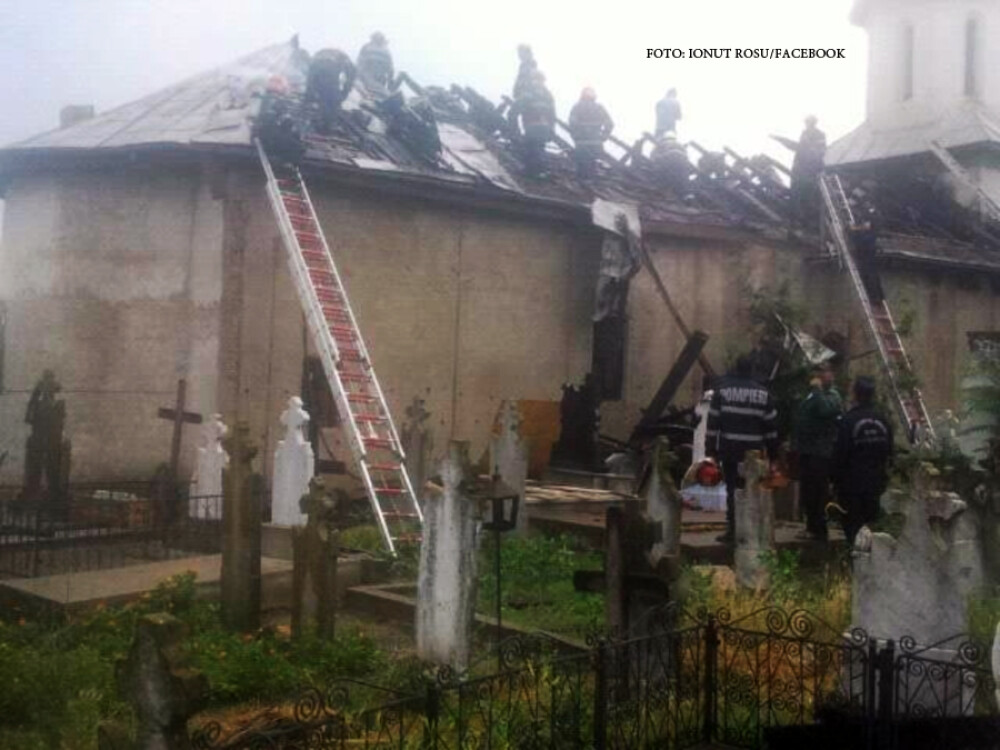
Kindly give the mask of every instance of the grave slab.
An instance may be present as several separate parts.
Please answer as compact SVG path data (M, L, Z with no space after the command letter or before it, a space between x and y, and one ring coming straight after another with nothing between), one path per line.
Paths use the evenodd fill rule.
M194 571L200 596L217 597L221 570L221 554L197 557L162 561L107 570L98 570L27 579L7 580L0 582L0 599L15 599L32 606L75 611L103 604L117 604L136 599L169 577ZM279 592L290 589L292 565L290 561L262 557L261 565L264 607L285 605Z

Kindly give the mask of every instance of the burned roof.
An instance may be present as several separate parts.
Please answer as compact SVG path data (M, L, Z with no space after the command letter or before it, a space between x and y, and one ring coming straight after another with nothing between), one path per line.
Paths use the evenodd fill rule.
M655 141L648 134L632 145L611 137L594 176L581 182L576 173L568 130L561 122L545 156L545 177L530 177L523 164L520 138L505 116L509 100L496 105L468 86L424 87L401 75L412 96L430 108L441 148L429 155L400 134L379 104L382 100L357 83L338 113L332 131L321 137L307 133L306 170L362 175L380 180L408 180L490 196L493 205L538 204L546 210L559 206L586 218L595 198L638 205L644 224L707 236L714 230L740 230L774 239L787 239L791 201L787 168L767 156L744 158L729 149L713 153L692 142L682 147L690 169L681 181L664 179L647 147ZM276 76L290 84L289 103L299 107L309 58L294 40L260 50L231 63L74 125L36 136L0 150L0 172L26 158L47 158L56 154L133 152L146 146L221 151L253 157L254 118L269 95L269 84ZM898 232L920 235L928 229L911 221ZM960 241L954 245L956 264L967 246ZM935 251L927 256L946 263L948 254ZM818 240L798 235L796 239L819 246ZM918 248L901 252L900 257L924 252ZM968 253L984 252L971 244ZM984 129L986 120L974 120ZM937 239L955 239L946 233Z
M680 189L668 189L658 182L646 158L623 143L617 156L604 158L597 177L582 184L575 175L569 142L559 138L548 150L545 179L533 179L526 174L517 143L503 131L502 109L467 87L423 88L411 81L410 89L432 104L442 147L438 158L428 159L391 133L359 83L346 102L333 136L310 140L307 162L314 167L326 164L390 177L403 175L494 191L503 195L588 206L595 197L640 204L643 215L648 221L761 231L783 225L787 196L748 195L759 190L752 175L734 169L727 179L706 179L693 163L689 181ZM39 135L0 149L0 168L24 157L98 151L109 152L155 146L241 150L252 155L252 117L256 103L271 79L277 75L301 87L308 59L294 40L268 47L136 101L65 128Z

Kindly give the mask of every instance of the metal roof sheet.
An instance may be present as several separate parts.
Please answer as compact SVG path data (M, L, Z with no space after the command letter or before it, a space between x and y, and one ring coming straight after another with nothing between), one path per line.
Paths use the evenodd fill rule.
M830 145L826 155L826 165L831 166L842 166L913 155L928 152L930 141L935 140L947 149L982 143L1000 143L1000 120L982 105L976 102L970 102L947 117L906 127L890 129L876 129L867 121L847 135Z
M48 132L11 145L7 149L81 149L112 148L151 144L250 144L250 132L247 114L253 88L263 88L269 77L279 74L291 77L297 75L293 60L297 50L292 43L283 43L264 48L232 63L193 77L165 89L66 128Z

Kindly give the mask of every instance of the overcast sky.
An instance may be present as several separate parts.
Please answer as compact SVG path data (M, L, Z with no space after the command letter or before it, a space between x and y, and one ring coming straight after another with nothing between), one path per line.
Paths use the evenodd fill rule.
M94 104L101 112L298 33L307 50L338 46L353 55L374 29L387 34L398 67L422 83L470 85L494 100L509 90L517 68L516 44L530 43L556 97L560 115L565 116L584 85L592 85L617 122L617 133L630 140L653 126L653 105L671 85L678 88L685 113L679 136L716 149L725 143L742 152L784 152L767 139L769 132L797 136L804 116L813 111L832 141L863 120L866 43L864 32L848 24L851 0L614 0L607 2L520 0L487 3L476 0L30 0L0 0L0 145L55 127L61 105ZM647 60L648 48L843 47L847 60Z

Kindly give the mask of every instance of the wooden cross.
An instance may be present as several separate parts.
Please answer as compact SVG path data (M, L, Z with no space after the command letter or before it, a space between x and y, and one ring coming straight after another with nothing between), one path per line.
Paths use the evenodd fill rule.
M186 395L186 380L182 378L178 380L176 403L175 409L163 408L158 409L158 418L173 420L173 428L170 463L170 477L176 483L178 476L182 430L184 423L201 424L203 420L200 414L184 411Z

